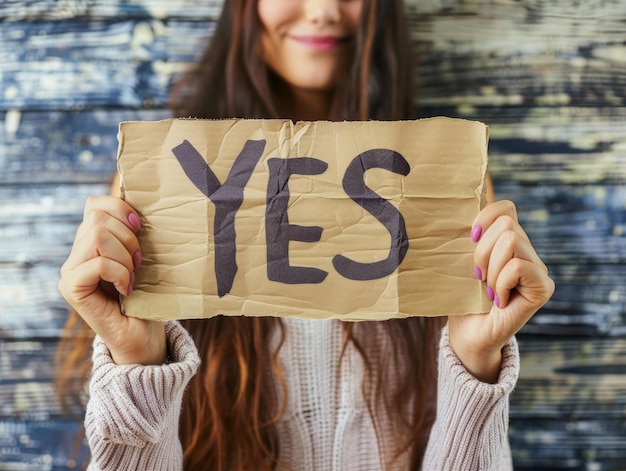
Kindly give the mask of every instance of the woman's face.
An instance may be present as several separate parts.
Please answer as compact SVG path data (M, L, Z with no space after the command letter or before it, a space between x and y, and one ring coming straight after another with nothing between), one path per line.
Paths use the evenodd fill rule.
M288 84L295 88L319 91L328 91L335 87L342 67L350 58L361 15L363 0L258 0L258 11L262 28L262 42L264 59L268 66Z

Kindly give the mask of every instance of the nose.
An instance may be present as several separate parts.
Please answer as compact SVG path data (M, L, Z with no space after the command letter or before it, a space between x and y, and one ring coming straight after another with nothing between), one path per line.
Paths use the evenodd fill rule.
M336 22L340 20L339 1L341 0L306 0L305 11L307 20L317 23L322 24Z

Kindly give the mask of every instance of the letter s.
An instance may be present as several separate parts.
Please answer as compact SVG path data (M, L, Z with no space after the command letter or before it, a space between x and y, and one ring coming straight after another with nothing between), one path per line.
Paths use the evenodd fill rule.
M381 168L404 176L408 175L410 168L405 158L397 152L387 149L373 149L357 155L349 165L345 172L342 184L347 195L381 222L389 232L391 236L391 246L387 259L369 263L356 262L342 255L336 255L333 259L333 264L338 273L346 278L354 280L370 280L384 277L394 272L399 266L407 252L409 244L404 218L398 209L365 185L364 175L367 170L374 168Z

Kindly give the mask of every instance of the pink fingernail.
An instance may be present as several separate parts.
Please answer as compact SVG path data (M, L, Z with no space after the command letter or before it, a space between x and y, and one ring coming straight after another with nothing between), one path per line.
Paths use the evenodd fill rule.
M133 263L135 268L139 267L140 266L142 261L142 257L140 251L136 251L133 255Z
M480 280L484 279L483 278L483 275L481 269L477 266L475 266L474 269L475 277Z
M133 213L130 213L128 217L128 220L131 225L134 229L138 229L142 226L141 225L140 221L137 215Z
M482 228L479 224L472 229L471 236L473 242L477 242L480 238L482 234Z
M486 291L487 296L490 301L494 301L495 295L495 293L493 289L489 286L487 286Z
M500 299L498 295L496 293L495 296L494 302L497 307L500 308Z

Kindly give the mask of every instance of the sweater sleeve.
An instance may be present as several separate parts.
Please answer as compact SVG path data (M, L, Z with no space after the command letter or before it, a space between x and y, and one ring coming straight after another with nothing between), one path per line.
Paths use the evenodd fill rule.
M516 339L512 338L504 347L501 369L497 383L491 384L481 382L467 371L452 349L449 340L447 325L442 332L439 354L439 372L437 404L437 416L430 435L423 462L423 470L507 470L512 469L508 439L509 396L515 386L519 373L519 356Z
M90 396L86 411L85 428L91 452L90 471L109 470L182 470L182 448L180 443L178 425L183 393L188 383L198 368L200 361L194 341L178 322L172 321L165 324L166 335L172 358L170 363L162 365L117 365L113 362L108 349L99 336L94 340L93 371L89 386Z

